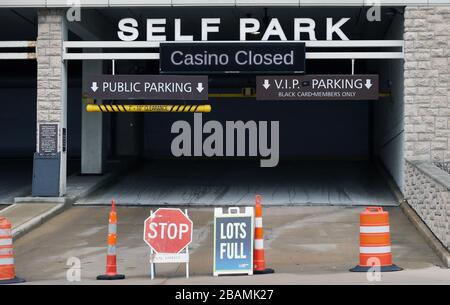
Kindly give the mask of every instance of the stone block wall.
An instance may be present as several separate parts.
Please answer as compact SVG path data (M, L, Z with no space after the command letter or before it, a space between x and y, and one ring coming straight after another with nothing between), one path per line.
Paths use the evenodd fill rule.
M404 95L405 103L405 157L410 160L435 161L441 162L450 159L450 103L450 7L422 7L406 6L405 11L405 29L404 33L405 47Z
M65 15L62 10L54 9L42 9L38 11L38 33L36 50L37 54L37 123L61 123L63 117L66 89L65 78L64 74L65 70L63 59L63 40L67 31L65 28Z
M406 162L406 174L405 197L409 204L416 212L434 234L450 252L450 174L440 169L430 162L423 162L417 161L415 162Z
M38 9L38 35L36 44L37 64L37 141L37 152L39 152L40 129L39 125L45 123L58 124L57 145L58 157L60 162L59 171L59 196L63 196L66 191L66 176L67 148L67 138L64 134L67 126L67 63L64 62L63 53L63 43L67 38L68 33L66 19L66 15L64 9ZM40 189L33 184L33 194L40 193Z

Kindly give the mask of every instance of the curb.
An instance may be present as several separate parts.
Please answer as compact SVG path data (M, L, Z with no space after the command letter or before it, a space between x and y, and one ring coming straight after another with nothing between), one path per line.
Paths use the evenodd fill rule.
M408 218L415 227L426 241L427 243L437 255L441 260L446 268L450 268L450 253L441 243L434 235L431 231L417 214L410 206L407 201L403 201L400 206L403 212Z
M24 205L36 203L53 203L56 205L49 210L41 214L30 219L24 223L12 229L13 238L17 239L21 237L57 215L72 207L75 202L85 197L108 184L111 183L120 176L120 173L108 173L102 180L83 191L76 196L68 197L24 197L15 199L15 204L11 205L3 210L12 208L18 205Z
M13 228L12 233L14 239L17 239L36 228L48 220L57 215L61 213L70 207L70 205L64 204L59 204L51 209L37 216L32 218L26 222L17 227Z
M13 200L15 204L41 203L69 204L73 204L77 201L86 197L92 193L105 186L115 181L120 175L120 173L109 173L105 174L103 179L89 187L84 190L77 195L73 196L55 197L30 197L32 196L24 197L17 197Z

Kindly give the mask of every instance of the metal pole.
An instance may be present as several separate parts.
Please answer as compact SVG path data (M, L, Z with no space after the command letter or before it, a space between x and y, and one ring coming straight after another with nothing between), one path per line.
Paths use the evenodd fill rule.
M152 281L154 278L155 273L153 259L154 259L153 255L154 253L153 249L150 249L150 276ZM151 216L153 214L153 210L151 210L150 213Z
M154 264L155 263L151 262L151 267L150 265L151 271L150 276L151 274L151 280L155 279L154 278Z
M189 254L189 246L186 247L186 252L188 261L186 263L186 277L188 280L189 276L189 259L190 261ZM188 218L188 211L189 210L185 209L185 214Z
M112 75L115 75L115 61L113 58L112 63Z
M352 75L354 75L355 69L355 59L353 59L351 60L352 66L352 73L351 71Z

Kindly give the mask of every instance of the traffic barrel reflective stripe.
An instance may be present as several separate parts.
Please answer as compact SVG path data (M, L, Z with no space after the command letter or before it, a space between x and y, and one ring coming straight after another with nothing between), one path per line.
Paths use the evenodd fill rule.
M10 246L6 247L0 247L0 257L2 257L6 255L13 255L13 248Z
M390 233L389 214L380 207L367 207L360 215L360 258L359 265L349 271L364 272L376 266L380 268L381 271L397 271L402 269L393 264Z
M5 246L12 245L12 238L8 236L6 237L0 237L0 246Z
M106 262L106 271L104 275L100 275L96 278L99 280L110 280L123 279L126 277L123 275L117 274L117 255L116 251L117 237L117 214L115 206L115 201L113 198L112 203L111 210L109 214L108 225L107 251Z
M273 273L274 269L266 268L264 248L264 243L263 224L262 217L263 213L262 208L262 198L260 195L256 195L255 200L255 225L254 248L254 274Z
M12 258L1 258L0 256L0 265L14 265L14 258L10 257Z
M86 112L156 112L179 112L202 113L207 113L211 112L212 108L210 104L196 105L108 105L86 104Z
M8 219L0 216L0 284L4 284L24 282L24 280L16 277L15 265L14 256L13 245L12 230L12 226Z
M389 246L385 246L387 247L360 247L360 253L363 254L389 254L391 251L391 247Z
M108 230L109 234L116 234L117 232L117 225L115 224L109 224L108 226Z
M11 229L0 229L0 237L6 237L11 236Z
M116 247L114 246L108 246L107 250L107 254L110 255L116 255Z
M390 227L388 226L360 226L360 233L389 233L390 231Z
M264 243L262 239L255 239L255 251L256 249L261 250L259 249L264 249Z

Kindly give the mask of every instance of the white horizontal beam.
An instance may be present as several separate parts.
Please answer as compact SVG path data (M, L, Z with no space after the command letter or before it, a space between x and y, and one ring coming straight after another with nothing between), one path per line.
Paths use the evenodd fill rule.
M159 48L159 42L145 41L129 41L131 42L125 41L65 41L64 44L64 48Z
M305 41L306 47L353 47L357 48L362 47L404 47L404 41L400 40L351 40L341 41L337 40L329 41L322 41L316 40L318 41Z
M81 7L96 7L100 8L111 7L128 7L132 6L145 7L150 7L161 6L166 7L175 6L218 6L228 7L251 6L286 6L297 7L320 6L351 6L355 7L368 6L372 6L373 1L363 0L80 0ZM68 7L67 0L0 0L0 8L19 7ZM450 5L450 0L379 0L381 6L406 6L410 5L415 6L435 6Z
M403 50L404 42L400 40L318 40L316 41L243 41L172 41L166 43L175 44L183 44L188 43L203 44L220 43L225 44L248 43L255 43L259 44L272 43L282 44L296 42L304 42L306 47L325 48L336 48L351 47L355 48L372 47L382 48L397 47L403 48L397 52L306 52L306 59L399 59L404 58ZM65 52L64 59L69 60L103 60L124 59L128 60L132 59L159 60L159 53L69 53L67 49L76 48L84 49L95 48L115 48L119 49L136 48L158 48L161 42L151 41L132 41L128 42L122 41L65 41L64 46Z
M353 47L357 48L362 47L404 47L404 40L317 40L315 41L169 41L164 43L179 44L191 43L202 44L221 43L225 44L246 43L256 43L260 44L269 43L274 43L278 44L289 43L304 42L307 47ZM151 41L77 41L64 41L64 47L66 48L158 48L161 42Z
M17 60L28 59L26 60L36 59L36 54L34 53L0 53L0 60Z
M36 47L36 41L0 41L0 48L32 48Z
M306 59L404 59L404 53L402 52L306 52Z
M405 55L401 52L306 52L306 59L403 59ZM64 53L64 60L135 60L159 60L159 53Z
M404 47L404 40L315 40L299 41L287 40L285 41L168 41L164 43L178 44L191 43L201 44L220 43L228 44L239 43L255 43L259 44L270 43L280 43L278 44L289 43L304 42L306 47Z
M159 53L64 53L64 60L159 60Z

